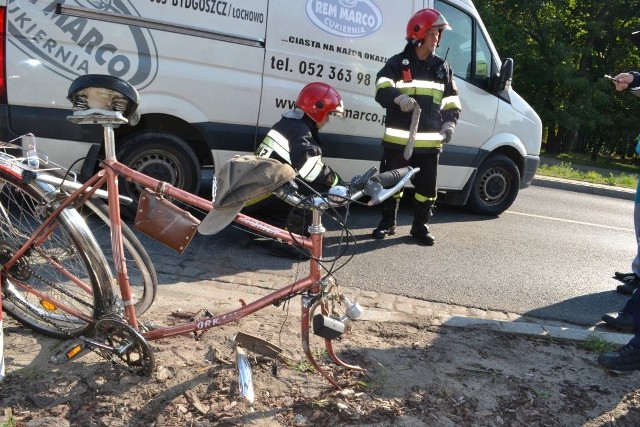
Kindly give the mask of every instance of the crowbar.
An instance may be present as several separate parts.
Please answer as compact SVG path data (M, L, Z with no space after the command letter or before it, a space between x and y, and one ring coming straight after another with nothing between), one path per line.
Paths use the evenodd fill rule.
M409 160L412 155L414 148L415 144L415 140L418 128L421 112L421 108L417 104L414 109L412 114L412 118L409 131L409 137L403 155L405 160Z

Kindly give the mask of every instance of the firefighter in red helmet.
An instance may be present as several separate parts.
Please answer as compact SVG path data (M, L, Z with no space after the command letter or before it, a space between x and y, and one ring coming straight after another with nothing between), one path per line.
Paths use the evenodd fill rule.
M255 152L256 156L273 158L291 165L297 173L312 189L321 193L336 185L343 183L339 175L330 167L324 163L320 139L318 133L321 128L328 123L330 116L344 117L344 107L342 98L338 91L328 84L320 82L312 82L302 88L295 103L295 108L284 113L279 121L273 125ZM309 225L303 210L292 211L290 206L272 195L265 198L248 202L244 211L265 221L288 229L297 234L307 234L305 228ZM302 253L289 245L276 242L270 247L272 253L298 259ZM300 188L301 193L305 193L305 188Z
M318 134L319 130L328 122L331 115L344 116L344 107L341 96L336 89L325 83L315 82L306 85L299 94L294 109L283 114L282 118L273 126L255 152L257 156L274 158L282 162L292 165L302 179L319 191L324 191L340 182L340 176L323 162L321 144Z
M445 18L435 9L421 9L409 19L406 30L407 43L404 50L390 58L377 75L375 100L386 109L385 131L382 139L383 155L380 168L381 172L409 165L421 169L411 181L415 189L414 216L410 234L421 244L432 246L436 241L427 224L432 215L437 193L436 181L439 156L443 145L451 141L461 110L460 101L450 65L447 61L435 53L444 30L451 29ZM401 192L382 203L382 220L372 233L372 237L380 239L396 233L396 220L399 203L402 196ZM411 135L413 139L412 148L406 149Z

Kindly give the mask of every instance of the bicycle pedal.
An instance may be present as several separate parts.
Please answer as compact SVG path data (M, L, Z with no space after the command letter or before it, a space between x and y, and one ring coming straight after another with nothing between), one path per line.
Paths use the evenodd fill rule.
M69 341L62 343L59 347L50 358L50 361L55 364L62 364L67 362L73 359L78 359L90 351L85 341L81 339L74 339Z

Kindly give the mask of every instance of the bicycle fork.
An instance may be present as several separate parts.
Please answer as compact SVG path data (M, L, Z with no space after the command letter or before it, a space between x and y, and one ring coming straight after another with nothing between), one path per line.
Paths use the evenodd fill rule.
M330 275L320 278L320 267L317 260L321 258L323 235L326 231L321 222L321 212L313 210L312 224L309 229L311 239L313 243L310 270L310 275L316 278L316 285L303 294L301 305L301 336L303 350L307 358L314 368L337 389L341 389L332 375L322 368L312 353L309 339L310 325L313 325L313 333L325 339L325 347L328 355L334 363L347 369L362 372L366 370L358 366L348 364L341 360L335 352L332 341L340 336L349 329L351 320L357 319L362 314L362 308L356 303L351 303L345 296L334 293L335 279ZM332 298L334 303L346 305L345 315L339 316L329 310L329 303ZM322 309L320 313L314 314L318 307Z

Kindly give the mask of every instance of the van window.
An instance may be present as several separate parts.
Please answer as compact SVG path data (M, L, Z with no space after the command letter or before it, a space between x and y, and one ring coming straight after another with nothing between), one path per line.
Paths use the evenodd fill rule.
M476 47L474 81L475 84L485 89L489 88L491 73L492 55L486 40L482 34L480 28L476 27Z
M443 32L441 44L437 51L440 56L446 56L447 61L451 64L454 74L458 78L463 79L488 91L492 70L493 58L488 44L484 36L472 17L466 13L444 2L436 1L434 6L446 19L452 29ZM471 42L475 39L475 44Z

